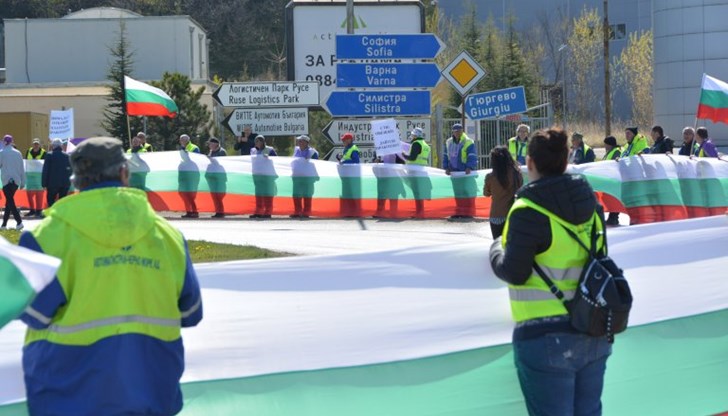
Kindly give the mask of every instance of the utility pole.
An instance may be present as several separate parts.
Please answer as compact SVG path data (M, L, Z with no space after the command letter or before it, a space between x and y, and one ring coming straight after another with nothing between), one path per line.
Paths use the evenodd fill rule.
M354 1L352 0L347 0L346 5L346 12L347 30L347 34L353 34L354 32L354 18L353 5Z
M609 53L610 31L608 16L608 0L603 0L603 9L604 17L603 21L604 67L604 83L605 105L605 135L608 136L611 134L611 102L610 69L610 55Z

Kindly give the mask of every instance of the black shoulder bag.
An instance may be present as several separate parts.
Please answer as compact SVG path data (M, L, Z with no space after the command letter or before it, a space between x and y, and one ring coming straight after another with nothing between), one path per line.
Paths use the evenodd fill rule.
M570 300L566 300L563 293L546 274L538 264L534 263L534 269L546 283L554 295L563 302L570 316L571 325L577 330L595 337L606 336L611 344L614 340L614 335L623 331L627 328L629 314L633 300L628 283L624 276L622 271L611 258L604 254L604 251L596 252L598 233L596 227L599 218L595 218L591 233L591 249L586 247L573 231L561 224L571 238L587 251L589 257L582 270L574 297ZM606 236L604 236L604 245L606 248Z

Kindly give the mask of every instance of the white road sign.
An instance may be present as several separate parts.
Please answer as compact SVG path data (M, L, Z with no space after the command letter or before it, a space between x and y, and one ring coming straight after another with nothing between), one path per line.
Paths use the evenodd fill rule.
M213 94L213 98L222 105L226 107L245 107L249 108L270 107L303 107L319 105L319 82L279 81L274 82L230 83L223 83Z
M325 137L335 145L343 145L340 139L341 135L347 132L352 132L355 137L354 143L358 145L363 144L374 146L374 139L371 133L371 123L372 119L333 119L322 131ZM431 122L430 118L407 118L405 119L397 119L397 126L399 130L401 140L407 141L410 133L414 128L418 127L423 130L425 141L431 142Z
M283 108L261 109L249 109L237 108L225 118L224 123L236 136L241 136L245 126L250 125L253 132L267 136L295 136L309 133L308 112L308 108Z
M289 33L287 62L289 66L289 79L316 81L321 83L320 93L322 102L336 86L336 45L335 40L337 34L346 34L346 6L343 1L335 4L319 2L291 2L286 12L292 20L293 29ZM354 34L380 34L419 33L423 32L422 6L415 1L405 3L401 1L358 5L354 6Z
M359 149L360 157L360 163L369 163L373 160L376 153L375 148L371 145L365 145L357 144L357 148ZM337 155L343 154L344 146L336 146L326 155L324 156L323 160L333 161L337 161Z

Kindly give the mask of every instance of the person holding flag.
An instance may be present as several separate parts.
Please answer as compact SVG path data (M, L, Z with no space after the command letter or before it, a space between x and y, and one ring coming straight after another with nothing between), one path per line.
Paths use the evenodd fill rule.
M52 282L43 289L20 318L28 327L23 350L23 367L29 414L111 415L118 414L173 415L181 411L183 400L179 383L184 369L184 351L181 328L195 326L201 321L203 313L199 284L183 234L154 212L144 191L128 187L129 167L120 140L106 137L95 137L83 141L71 155L74 183L80 194L60 201L47 211L44 221L31 232L22 233L19 244L24 247L59 258L63 261ZM117 214L96 215L100 212Z
M27 175L26 190L28 197L30 208L29 212L24 217L40 217L43 206L43 190L42 185L40 182L40 176L36 174L37 175ZM45 149L42 148L40 139L34 138L31 146L26 153L26 160L44 160L47 153ZM36 167L38 162L27 162L30 163L36 163Z
M528 143L528 136L530 133L530 127L525 124L521 124L517 126L517 136L511 137L508 141L508 149L514 160L515 160L521 165L525 165L525 159Z
M718 157L718 152L716 147L712 141L709 137L707 128L703 127L699 127L696 131L696 139L697 145L694 152L694 156L699 157Z

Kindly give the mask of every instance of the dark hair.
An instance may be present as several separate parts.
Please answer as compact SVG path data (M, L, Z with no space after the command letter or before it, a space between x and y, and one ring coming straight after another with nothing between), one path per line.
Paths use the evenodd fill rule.
M707 139L708 137L708 133L707 128L703 127L699 127L696 131L696 134L703 139Z
M490 159L492 170L501 186L504 188L508 188L509 178L513 177L513 171L517 172L520 176L520 171L506 146L501 145L493 148L490 153Z
M563 174L567 168L569 150L567 143L568 139L566 133L560 128L553 127L547 130L537 130L529 141L528 155L535 165L539 173L549 176Z
M655 132L657 132L660 136L664 136L664 131L662 127L658 125L656 125L652 127L652 131Z

